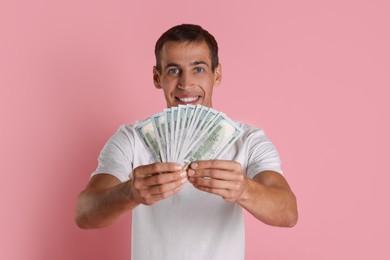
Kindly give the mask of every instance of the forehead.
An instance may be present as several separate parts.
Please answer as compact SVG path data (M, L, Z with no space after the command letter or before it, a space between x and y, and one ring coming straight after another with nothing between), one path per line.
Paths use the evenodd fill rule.
M211 66L211 54L210 50L208 46L204 41L200 42L180 42L168 41L163 45L160 56L162 65L169 63L174 63L179 64L186 65L195 61L201 61L205 62Z

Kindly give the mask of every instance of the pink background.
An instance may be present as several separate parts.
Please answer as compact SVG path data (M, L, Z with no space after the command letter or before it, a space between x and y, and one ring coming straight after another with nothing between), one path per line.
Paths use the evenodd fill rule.
M299 199L300 222L292 229L269 227L246 215L247 242L246 259L390 259L389 242L389 163L390 15L390 4L387 0L275 1L113 1L54 1L2 0L0 4L0 144L1 172L0 259L48 259L129 259L131 217L127 217L109 228L87 231L78 229L73 221L76 197L88 181L90 173L95 169L98 155L103 145L119 126L148 116L163 109L165 104L162 92L154 88L152 83L153 49L155 41L163 31L179 23L199 23L215 35L220 45L220 59L223 66L223 83L214 93L214 106L234 119L248 122L264 129L277 146L282 158L285 175Z

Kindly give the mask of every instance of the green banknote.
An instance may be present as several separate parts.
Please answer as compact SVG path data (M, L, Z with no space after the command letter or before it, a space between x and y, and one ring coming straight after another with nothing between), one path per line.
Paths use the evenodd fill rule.
M232 120L223 113L213 109L199 105L195 106L191 105L181 105L178 107L174 107L166 109L162 112L153 115L147 119L139 123L135 128L138 135L152 157L157 162L177 162L188 165L190 163L197 160L218 159L233 145L242 133L242 129Z

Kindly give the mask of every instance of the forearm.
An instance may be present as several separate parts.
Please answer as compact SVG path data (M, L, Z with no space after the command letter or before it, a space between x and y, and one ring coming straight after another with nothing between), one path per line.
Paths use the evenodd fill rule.
M255 217L265 223L274 226L292 227L297 223L297 206L295 196L289 188L283 187L268 186L247 178L245 180L245 188L240 199L236 201L238 203Z
M161 200L176 194L187 180L185 171L182 171L181 165L174 163L155 163L153 164L140 166L134 169L132 178L129 181L121 183L120 180L110 174L99 174L92 177L86 188L79 196L76 211L76 222L80 228L97 228L107 226L117 221L123 214L127 213L140 204L151 205Z
M97 188L91 189L87 189L80 194L78 200L76 211L76 222L80 228L99 228L107 226L117 221L123 215L131 210L138 205L133 198L129 183L127 181L108 188L101 189Z

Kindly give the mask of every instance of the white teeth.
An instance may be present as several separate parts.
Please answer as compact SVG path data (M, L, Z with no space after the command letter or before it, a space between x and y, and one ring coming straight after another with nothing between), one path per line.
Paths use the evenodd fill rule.
M182 102L192 102L198 99L198 97L186 97L184 98L180 98L178 99Z

